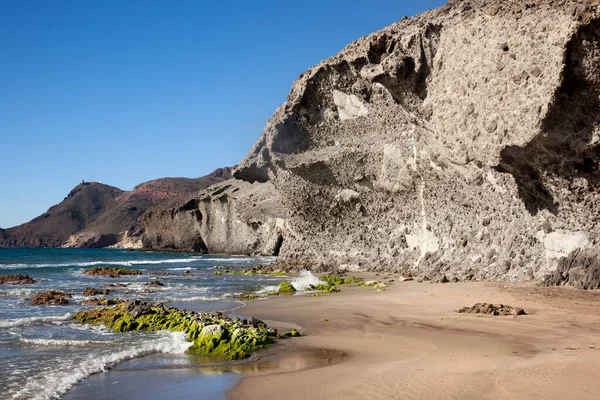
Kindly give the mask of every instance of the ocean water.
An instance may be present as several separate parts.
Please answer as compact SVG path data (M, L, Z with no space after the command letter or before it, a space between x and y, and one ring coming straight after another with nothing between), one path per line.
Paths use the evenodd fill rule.
M246 266L274 262L274 257L243 257L135 252L103 249L0 249L0 275L13 274L29 274L37 284L16 286L0 285L0 399L51 399L60 398L78 383L85 384L85 379L95 374L106 371L123 363L143 359L159 353L165 354L161 368L179 368L194 362L182 354L190 345L183 334L166 332L114 334L102 327L83 326L70 320L76 311L93 307L82 305L82 291L88 287L101 289L107 286L111 292L105 298L138 299L157 302L198 311L221 310L234 310L244 305L236 299L239 294L270 290L281 282L282 278L263 276L215 276L213 267L227 265ZM74 294L69 304L61 306L31 306L31 297L51 289L61 290ZM123 267L142 270L143 275L115 278L91 277L83 274L84 270L95 266ZM144 284L159 279L166 286L150 287ZM116 283L124 283L126 287L108 287ZM144 362L138 362L138 368L144 369ZM151 362L149 368L156 368Z

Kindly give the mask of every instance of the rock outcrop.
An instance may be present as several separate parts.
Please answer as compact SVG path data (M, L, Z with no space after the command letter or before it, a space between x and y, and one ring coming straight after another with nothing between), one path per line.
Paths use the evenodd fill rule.
M156 250L168 250L211 253L278 255L284 243L285 219L286 215L281 205L279 193L270 182L253 184L233 179L212 186L178 207L150 211L144 218L145 234L143 238L144 247Z
M198 313L167 307L161 304L154 305L136 300L130 300L125 303L108 308L103 308L81 311L75 314L73 318L83 324L104 325L114 332L121 333L133 331L148 331L152 332L164 330L175 332L183 332L192 344L186 353L191 354L210 356L231 360L243 359L255 352L272 344L280 337L277 330L269 328L264 322L253 318L248 319L230 318L219 312L203 313Z
M443 7L397 23L347 46L344 50L302 74L294 84L286 102L273 115L253 149L234 172L234 178L275 186L286 211L287 232L278 262L310 268L355 265L368 270L391 270L414 275L440 275L462 279L540 280L557 269L560 260L578 249L596 249L600 238L598 222L600 207L600 123L600 26L598 1L453 0Z

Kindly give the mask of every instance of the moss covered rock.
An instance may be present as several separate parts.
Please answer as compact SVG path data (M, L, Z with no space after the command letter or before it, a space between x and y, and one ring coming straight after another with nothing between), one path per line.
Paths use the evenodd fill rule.
M379 282L374 280L372 281L368 281L363 283L359 283L358 286L374 288L379 290L383 290L388 287L388 285L382 282Z
M285 281L287 282L283 282L279 285L278 292L279 293L294 293L297 291L295 287L289 282Z
M301 335L299 331L295 329L291 330L293 331L286 332L282 335L285 337L300 337Z
M95 306L110 306L118 304L125 302L125 300L119 299L109 299L97 298L93 297L93 298L86 299L82 301L82 304L86 305Z
M269 328L264 322L255 319L243 320L236 318L230 318L219 312L199 313L167 307L161 305L153 305L135 300L112 307L80 311L74 315L74 319L84 324L105 325L114 332L147 331L155 331L166 330L174 332L184 332L193 344L187 353L206 355L231 360L244 358L260 349L272 344L278 336L277 330Z
M353 277L343 277L338 275L334 275L330 274L331 275L325 275L321 277L320 276L320 280L325 282L329 285L331 286L348 284L359 283L363 281L363 279L362 278L351 276Z
M310 285L309 288L311 290L317 290L321 291L325 293L335 293L340 291L335 285L329 284L319 284L317 285Z

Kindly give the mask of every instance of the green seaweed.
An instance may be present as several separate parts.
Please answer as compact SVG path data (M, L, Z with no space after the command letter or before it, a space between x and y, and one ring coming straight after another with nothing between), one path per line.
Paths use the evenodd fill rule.
M283 282L279 285L278 292L279 293L294 293L297 291L295 287L289 282L285 281L287 282Z
M282 335L285 337L300 337L301 335L299 331L295 329L291 330L293 331L286 332Z
M358 284L359 287L372 288L377 289L377 291L384 291L388 286L388 285L382 282L374 281L370 281L366 282L363 282Z
M242 320L235 318L229 318L220 313L198 313L166 307L162 305L153 306L139 301L131 301L112 307L81 311L75 314L73 318L83 324L104 325L114 332L120 333L135 331L153 331L167 330L173 332L184 332L193 345L188 349L188 353L208 356L231 360L241 359L273 343L278 336L277 331L268 327L263 322L254 319Z
M311 290L317 290L321 291L325 293L333 293L341 291L334 285L330 284L319 284L317 285L310 285L309 288Z
M320 280L326 282L329 286L359 283L363 281L363 279L358 277L353 277L355 276L345 278L341 276L329 274L330 275L325 275L321 277L320 276Z
M266 275L270 276L283 277L287 275L281 271L273 271L268 269L271 268L267 265L257 265L243 268L236 266L224 266L214 267L219 269L223 269L223 271L215 271L214 274L217 275L252 275L250 276L259 275Z

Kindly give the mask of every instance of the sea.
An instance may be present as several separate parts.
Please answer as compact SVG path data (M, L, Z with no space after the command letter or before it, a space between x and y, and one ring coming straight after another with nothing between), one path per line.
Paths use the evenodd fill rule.
M103 327L80 325L71 318L75 312L94 307L83 305L85 288L110 289L106 298L139 299L196 311L224 311L236 315L244 304L239 298L240 293L259 293L273 290L285 278L268 276L226 275L214 275L216 266L247 266L274 262L274 257L221 256L171 253L135 252L115 249L52 249L0 248L0 275L15 274L27 274L36 280L37 284L13 286L0 285L0 399L76 399L79 392L82 398L91 399L83 387L96 385L97 393L104 393L91 398L119 398L119 384L128 371L153 370L164 370L163 378L177 369L199 365L199 361L184 354L190 344L182 333L163 332L114 334ZM197 374L186 373L178 378L182 391L190 381L190 390L198 390L198 382L207 382L203 390L205 396L213 390L213 394L203 398L224 398L224 393L235 381L230 374L210 374L198 379ZM64 291L74 295L68 304L57 306L33 306L30 301L35 295L52 289ZM94 266L105 267L122 267L141 270L143 275L109 278L83 275L85 270ZM168 398L168 394L160 395L160 387L153 388L154 381L150 380L138 398ZM146 284L158 279L165 286L151 287ZM137 397L124 392L128 399ZM119 369L124 373L115 374ZM123 284L118 287L108 285Z

